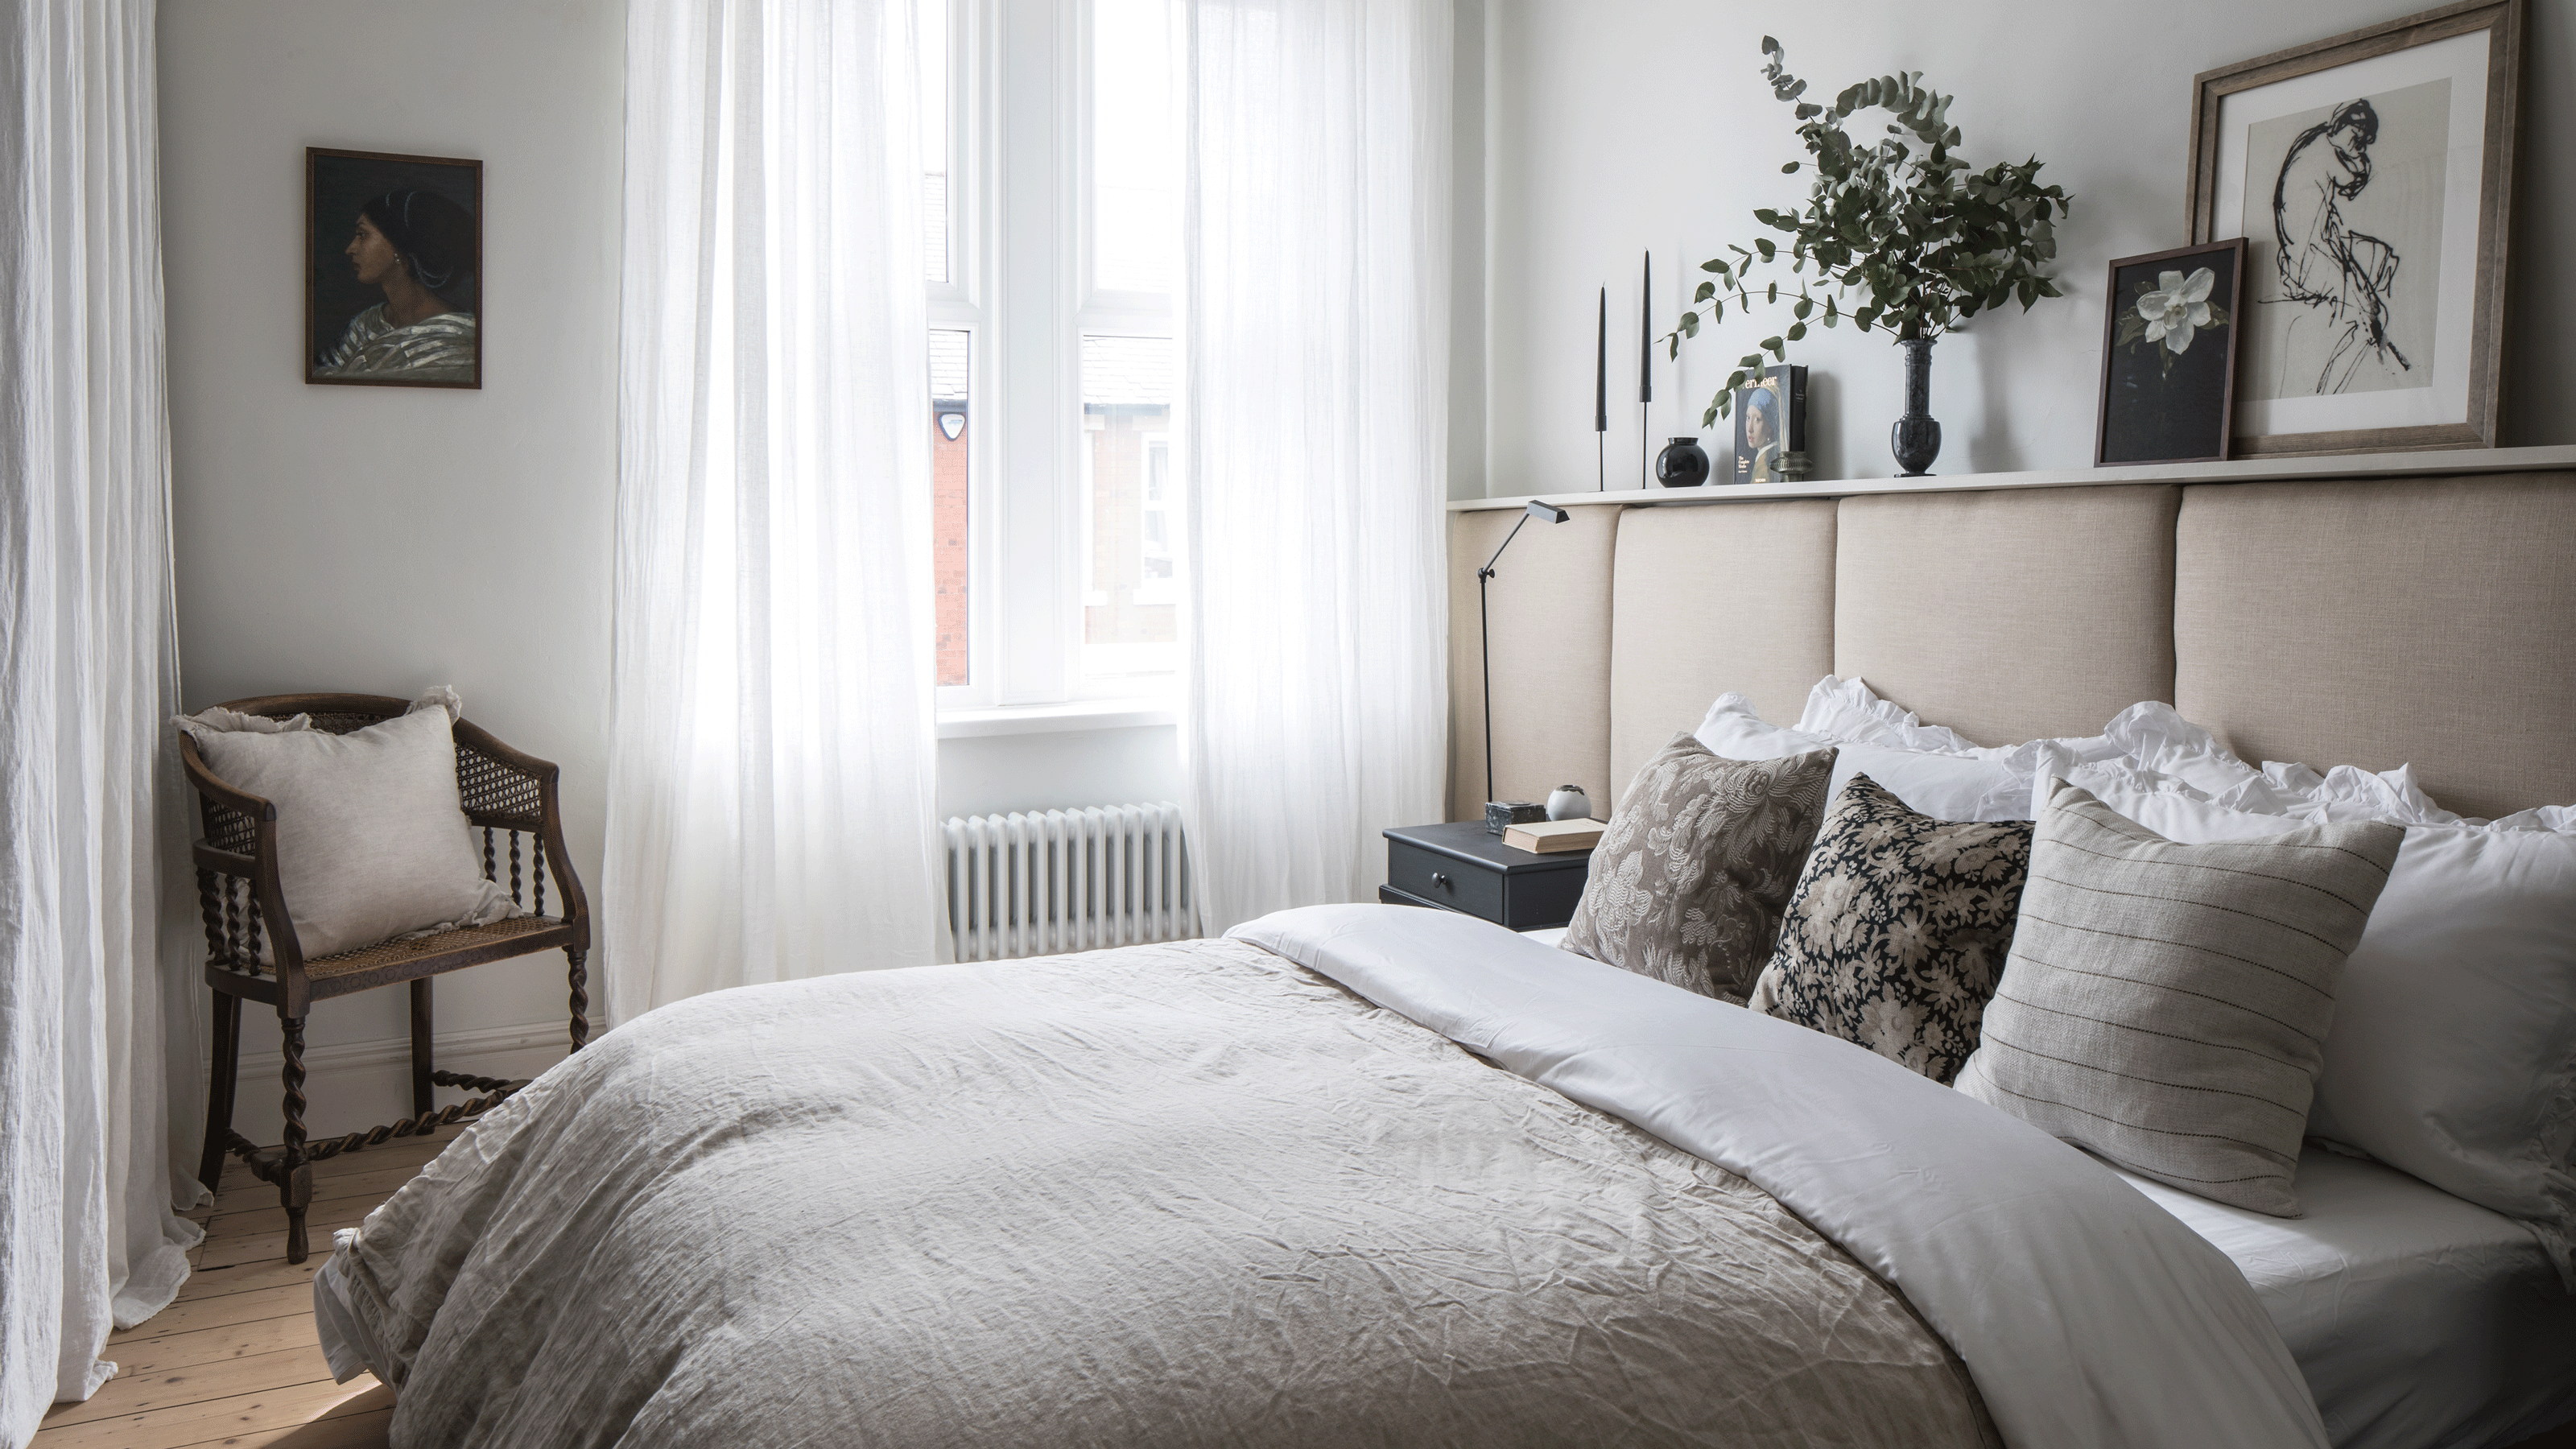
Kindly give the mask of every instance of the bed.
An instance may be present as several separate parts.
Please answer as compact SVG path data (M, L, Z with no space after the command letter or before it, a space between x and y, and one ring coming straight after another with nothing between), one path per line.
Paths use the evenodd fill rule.
M2558 1271L2523 1226L2369 1162L2301 1160L2306 1218L2263 1218L2139 1180L1865 1050L1457 916L1370 905L1284 913L1211 942L780 985L698 998L624 1025L483 1120L339 1245L316 1296L335 1370L371 1368L399 1390L395 1444L1209 1443L2504 1444L2576 1415L2576 1315ZM1839 670L1993 742L2083 731L2134 700L2175 700L2256 758L2413 761L2439 795L2484 814L2576 798L2566 733L2499 725L2576 705L2576 489L2554 475L2295 484L2129 486L1585 509L1495 602L1497 697L1548 680L1557 707L1495 719L1495 769L1506 797L1572 778L1603 800L1723 689L1794 715L1793 688ZM1452 781L1481 782L1483 722L1458 690ZM1452 560L1482 558L1483 510L1453 516ZM1732 620L1694 635L1673 617Z

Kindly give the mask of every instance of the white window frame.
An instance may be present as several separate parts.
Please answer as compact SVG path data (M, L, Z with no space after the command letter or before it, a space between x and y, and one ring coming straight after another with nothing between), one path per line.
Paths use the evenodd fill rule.
M1142 691L1134 676L1088 681L1082 673L1089 534L1087 459L1081 428L1081 338L1087 334L1174 338L1175 312L1171 296L1095 288L1091 95L1092 0L950 0L950 283L924 285L929 326L969 332L969 683L937 691L943 721L1000 712L1060 712L1077 723L1122 700L1147 710L1167 706L1174 675Z

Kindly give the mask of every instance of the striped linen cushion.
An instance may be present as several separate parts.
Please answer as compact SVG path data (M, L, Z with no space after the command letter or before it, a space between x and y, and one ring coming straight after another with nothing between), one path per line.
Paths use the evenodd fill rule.
M2300 1213L2291 1182L2333 1009L2334 984L2386 881L2404 830L2385 823L2313 825L2259 841L2178 845L2121 816L2084 790L2058 781L2039 817L2017 927L1997 993L1985 1012L1981 1044L1958 1074L1957 1088L2126 1169L2220 1202L2286 1218Z

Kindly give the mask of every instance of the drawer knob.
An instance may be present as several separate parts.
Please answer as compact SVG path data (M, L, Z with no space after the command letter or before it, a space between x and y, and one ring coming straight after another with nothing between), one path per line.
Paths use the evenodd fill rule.
M1450 879L1445 873L1433 872L1430 877L1432 883L1437 887L1448 888L1451 884Z

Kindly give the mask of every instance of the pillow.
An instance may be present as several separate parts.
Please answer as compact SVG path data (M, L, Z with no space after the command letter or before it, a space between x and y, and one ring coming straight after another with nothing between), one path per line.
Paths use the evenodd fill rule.
M2576 943L2576 833L2500 823L2491 826L2411 827L2340 984L2307 1131L2328 1144L2368 1155L2475 1204L2531 1221L2572 1289L2576 1284ZM2294 821L2219 807L2176 781L2133 767L2098 791L2104 803L2174 839L2212 841L2278 835Z
M2019 920L2001 983L1985 1014L1981 1043L1958 1075L1958 1088L2128 1170L2219 1202L2284 1218L2300 1214L2292 1181L2334 1003L2337 978L2385 884L2405 831L2388 823L2311 824L2265 840L2193 845L2173 842L2122 816L2078 786L2058 785L2037 824Z
M2351 766L2334 766L2322 775L2304 764L2268 762L2258 769L2238 759L2219 744L2212 732L2183 718L2170 705L2146 701L2126 709L2106 726L2105 738L2119 748L2117 756L2195 790L2227 808L2321 820L2381 820L2405 825L2462 823L2462 818L2438 806L2416 783L2410 765L2375 773Z
M1752 1009L1855 1042L1946 1085L1978 1043L1980 1021L2003 968L2028 867L2033 827L2025 822L1950 823L1917 814L1864 773L1834 798L1784 915L1777 945L1747 1001Z
M1561 942L1561 948L1706 995L1740 1001L1771 952L1784 908L1821 819L1834 758L1831 749L1753 763L1723 760L1688 734L1679 734L1634 777L1593 852L1583 894Z
M450 713L432 696L409 713L341 736L310 728L266 732L204 717L180 719L215 776L276 805L279 886L304 957L310 960L403 934L456 925L480 925L518 913L504 890L483 876L459 798ZM274 961L267 934L263 933L262 960Z
M1837 798L1853 776L1863 771L1912 810L1949 821L2028 820L2032 816L2028 785L2040 760L2067 762L2119 756L2118 748L2102 738L2037 740L2009 747L1978 747L1946 728L1923 725L1913 714L1875 696L1863 682L1828 675L1812 689L1799 725L1794 730L1764 723L1741 693L1722 694L1712 705L1696 734L1714 752L1731 759L1766 759L1827 748L1841 750L1828 798Z

